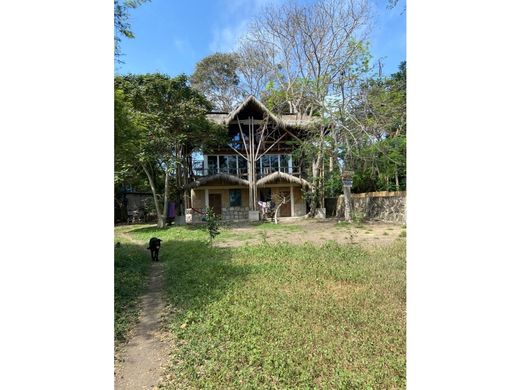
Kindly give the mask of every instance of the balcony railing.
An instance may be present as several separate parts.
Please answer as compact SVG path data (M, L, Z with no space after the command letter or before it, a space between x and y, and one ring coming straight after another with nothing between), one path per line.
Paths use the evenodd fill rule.
M194 168L192 169L194 177L202 177L214 175L220 173L228 174L234 176L247 180L248 176L247 168L232 169L224 168L220 169L214 168L192 167ZM290 168L286 167L274 168L263 167L260 172L256 171L256 175L257 179L261 178L275 172L279 172L288 173L299 178L301 175L299 168L294 167Z

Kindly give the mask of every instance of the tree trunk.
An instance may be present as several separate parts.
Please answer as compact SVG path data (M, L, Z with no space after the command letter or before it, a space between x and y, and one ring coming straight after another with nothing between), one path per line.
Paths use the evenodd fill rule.
M169 182L169 175L168 168L165 173L164 195L163 211L161 215L158 219L158 228L162 228L166 227L167 223L168 198Z
M161 221L162 211L160 208L160 206L155 186L154 181L149 171L144 163L141 164L141 165L149 181L153 196L154 203L156 210L158 221L158 227L162 227L164 226L161 226Z
M322 165L322 157L321 150L319 150L318 155L316 159L313 163L313 176L311 188L312 194L310 210L308 216L313 217L316 215L316 210L318 207L321 195L320 194L320 189L323 187L320 183L321 175L320 168Z

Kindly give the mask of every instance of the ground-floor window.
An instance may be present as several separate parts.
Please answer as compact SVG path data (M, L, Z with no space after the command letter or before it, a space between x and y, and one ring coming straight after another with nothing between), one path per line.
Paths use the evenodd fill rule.
M241 190L239 189L230 189L229 192L230 207L241 207Z

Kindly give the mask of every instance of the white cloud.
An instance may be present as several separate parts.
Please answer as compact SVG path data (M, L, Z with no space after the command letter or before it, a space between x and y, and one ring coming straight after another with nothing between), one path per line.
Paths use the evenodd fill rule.
M219 8L221 11L218 20L213 27L213 38L209 46L210 50L214 52L227 52L235 50L241 38L246 34L248 25L252 17L260 12L265 5L279 3L279 0L224 0L220 2Z
M214 52L229 52L234 50L237 46L239 42L241 37L245 34L247 30L248 20L242 20L241 24L235 25L228 25L220 28L216 27L213 30L213 38L210 44L210 50Z

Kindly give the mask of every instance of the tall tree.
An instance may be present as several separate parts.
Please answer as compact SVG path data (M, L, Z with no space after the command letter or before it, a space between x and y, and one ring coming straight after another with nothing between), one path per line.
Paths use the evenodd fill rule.
M288 105L290 112L299 115L319 116L323 119L314 129L310 129L310 137L306 146L308 156L312 156L312 170L311 215L315 214L317 207L323 207L324 159L326 155L326 148L331 145L329 138L331 123L329 114L331 97L338 94L338 86L350 88L368 71L367 30L370 21L369 16L368 4L366 0L319 0L311 4L285 3L280 6L269 6L253 21L246 39L242 46L249 44L265 49L258 52L258 62L270 68L269 73L275 88L280 92Z
M350 142L354 146L344 150L344 157L355 168L356 174L354 185L358 191L405 190L406 161L406 63L402 62L399 67L399 71L389 77L372 78L364 81L358 92L357 97L350 106L344 121L337 126L346 130L341 133L345 138L345 143Z
M127 162L133 162L139 166L145 174L152 192L158 219L158 227L164 227L167 219L167 207L171 194L174 193L179 202L186 202L186 196L182 199L181 193L188 180L191 153L197 148L210 145L223 137L223 129L207 120L206 115L211 105L200 93L189 86L187 77L183 75L174 78L160 74L148 74L146 75L135 75L119 76L115 78L116 89L122 90L129 106L138 122L137 132L133 126L126 127L130 133L119 136L116 130L116 160L121 158ZM125 158L119 157L118 152L124 154Z
M260 99L269 86L273 87L274 76L273 69L270 64L264 61L265 58L269 58L273 55L268 53L272 48L263 46L260 42L243 39L236 53L238 61L238 65L237 69L240 80L239 88L245 95L252 95Z
M230 112L238 102L241 96L239 88L239 78L237 74L238 62L237 54L227 53L216 53L206 57L197 63L195 72L191 77L191 82L193 87L203 93L214 106L214 108L221 111Z

